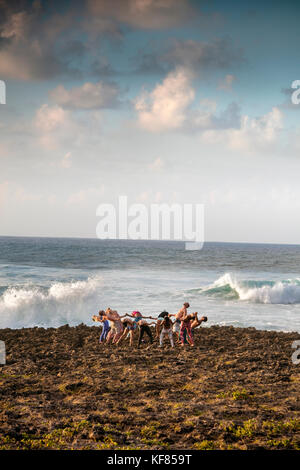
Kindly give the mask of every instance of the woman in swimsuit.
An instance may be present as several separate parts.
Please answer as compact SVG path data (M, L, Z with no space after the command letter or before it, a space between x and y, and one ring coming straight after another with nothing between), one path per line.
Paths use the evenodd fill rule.
M111 323L111 329L107 337L107 343L109 343L111 339L114 345L122 335L124 327L121 321L121 317L120 316L116 310L111 310L109 307L105 312L105 314L107 318Z

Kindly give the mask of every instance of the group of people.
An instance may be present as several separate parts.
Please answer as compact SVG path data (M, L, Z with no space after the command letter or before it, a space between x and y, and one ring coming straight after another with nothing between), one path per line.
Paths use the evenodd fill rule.
M177 338L177 343L183 346L187 344L193 347L194 343L192 330L203 323L207 321L207 316L202 316L199 320L197 311L188 315L189 302L185 302L179 311L175 314L171 314L166 311L161 312L157 318L142 315L139 311L133 311L131 314L119 315L117 311L110 308L105 310L100 310L98 315L92 317L93 320L102 323L102 330L100 338L100 343L108 343L119 344L129 336L130 346L133 346L134 337L136 332L139 331L138 344L139 349L145 333L148 335L151 345L153 342L153 337L150 325L155 324L156 335L159 339L159 346L162 347L164 339L168 335L172 347L174 347L174 334ZM151 322L147 322L146 319L154 320ZM174 322L172 319L174 316Z

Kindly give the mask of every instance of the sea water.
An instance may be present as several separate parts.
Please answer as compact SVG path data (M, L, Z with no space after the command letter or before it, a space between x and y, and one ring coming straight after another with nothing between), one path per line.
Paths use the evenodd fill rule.
M75 325L82 323L92 326L91 316L100 310L110 307L123 314L136 310L156 317L164 308L171 313L176 312L186 300L191 304L190 310L209 317L206 327L214 324L284 331L300 331L300 245L288 245L216 243L205 243L203 249L198 251L186 251L184 242L46 238L0 237L0 328L17 328L37 326L56 327L66 324Z

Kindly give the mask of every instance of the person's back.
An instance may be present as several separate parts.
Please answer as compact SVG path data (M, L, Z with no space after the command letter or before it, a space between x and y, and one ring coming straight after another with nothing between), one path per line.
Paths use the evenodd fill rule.
M162 324L162 329L160 335L160 342L159 346L162 347L163 343L163 339L166 334L169 336L169 339L172 347L174 347L173 335L172 328L173 323L169 317L170 316L165 316L163 321Z
M110 342L111 338L113 343L116 343L121 336L122 336L123 330L123 325L121 321L121 318L116 310L112 310L111 308L107 308L108 309L104 312L107 318L111 323L111 329L109 333L107 338L107 342Z
M172 322L168 316L166 316L163 321L162 324L164 329L169 330L171 328L172 324Z
M121 319L117 311L112 309L108 308L105 313L108 319L112 322L116 322L121 321Z

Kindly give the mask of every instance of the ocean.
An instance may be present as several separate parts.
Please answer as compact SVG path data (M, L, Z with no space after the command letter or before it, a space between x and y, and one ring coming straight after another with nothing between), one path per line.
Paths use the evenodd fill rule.
M190 303L190 310L209 317L206 326L216 325L232 325L238 327L254 327L258 329L289 331L300 331L300 245L290 245L219 243L206 242L201 251L186 251L184 242L50 238L0 237L0 328L18 328L38 326L47 327L56 327L66 324L72 326L82 323L92 326L91 316L100 310L110 307L123 314L136 310L156 316L164 309L172 313L176 312L186 300Z

